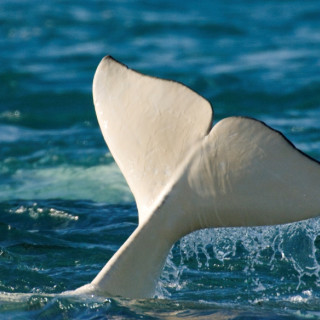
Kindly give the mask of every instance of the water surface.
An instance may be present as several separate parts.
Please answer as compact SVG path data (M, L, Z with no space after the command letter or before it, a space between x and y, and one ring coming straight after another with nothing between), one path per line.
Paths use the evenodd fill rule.
M320 317L320 238L319 219L282 226L253 228L203 230L185 237L172 248L157 288L155 298L139 301L91 297L62 297L58 293L76 288L90 281L137 226L137 212L133 197L106 146L98 127L92 102L91 87L94 71L102 57L107 54L144 73L183 82L207 98L213 105L216 121L229 115L243 115L257 118L285 134L299 149L320 160L320 13L318 0L296 1L167 1L116 1L2 0L0 6L0 191L0 317L7 319L100 319L174 319L178 318L217 319L299 319Z

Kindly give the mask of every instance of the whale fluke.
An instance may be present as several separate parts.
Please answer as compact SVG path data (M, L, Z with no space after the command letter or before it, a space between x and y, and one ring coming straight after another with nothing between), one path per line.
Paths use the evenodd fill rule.
M92 293L133 298L151 297L171 246L184 235L201 228L249 226L280 224L311 218L320 215L320 166L318 162L299 151L280 133L257 120L241 117L231 117L220 121L212 128L212 110L209 102L182 84L144 75L128 68L107 55L99 64L93 82L93 97L99 124L110 151L122 171L137 202L139 221L138 227L90 284L77 289L75 293Z

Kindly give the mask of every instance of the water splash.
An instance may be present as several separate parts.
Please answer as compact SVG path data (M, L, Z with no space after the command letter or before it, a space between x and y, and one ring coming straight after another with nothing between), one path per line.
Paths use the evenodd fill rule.
M305 299L314 299L320 296L320 218L300 222L278 226L247 228L229 228L201 230L188 235L174 245L168 258L156 292L156 296L177 298L185 296L196 296L200 293L204 301L226 301L236 293L237 300L249 302L253 304L269 301L285 299L293 304L305 302ZM224 279L222 286L220 278Z

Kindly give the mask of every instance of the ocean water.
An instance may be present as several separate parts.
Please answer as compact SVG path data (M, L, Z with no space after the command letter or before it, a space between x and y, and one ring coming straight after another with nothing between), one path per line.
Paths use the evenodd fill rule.
M91 281L113 254L137 226L137 211L134 200L101 135L92 103L91 86L95 68L106 53L143 73L183 82L208 99L213 105L216 121L227 116L238 115L254 117L283 132L300 150L320 160L320 5L318 0L169 1L97 0L86 1L66 0L0 0L0 304L0 319L295 319L320 319L320 220L316 219L280 226L252 228L212 229L196 232L182 239L174 245L167 260L154 298L136 301L109 297L62 297L58 293L76 288Z

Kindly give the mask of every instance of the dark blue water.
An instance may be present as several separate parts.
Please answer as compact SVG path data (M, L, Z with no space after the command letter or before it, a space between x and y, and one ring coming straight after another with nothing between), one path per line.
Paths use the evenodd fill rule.
M204 230L184 238L172 248L158 286L155 299L137 301L91 297L60 297L60 292L77 288L91 280L136 227L137 215L134 199L107 149L98 127L92 102L91 87L94 71L102 57L107 54L142 72L183 82L207 98L214 107L216 120L232 115L244 115L260 119L284 133L299 149L320 160L320 5L318 0L245 1L150 1L0 0L0 316L4 319L174 319L178 318L217 319L299 319L320 317L320 220L316 219L284 226L253 228Z

